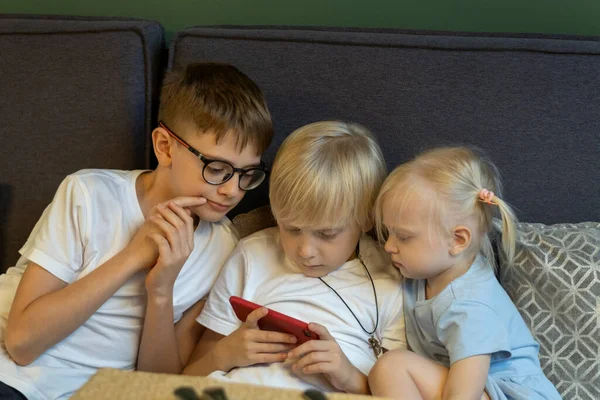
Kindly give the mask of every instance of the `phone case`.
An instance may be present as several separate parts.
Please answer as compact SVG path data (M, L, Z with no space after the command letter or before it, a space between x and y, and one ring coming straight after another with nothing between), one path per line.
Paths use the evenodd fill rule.
M298 339L297 344L301 344L311 340L318 340L319 336L315 333L309 330L307 323L270 309L268 309L268 314L259 320L258 324L261 330L266 330L292 334ZM229 300L239 320L245 322L248 315L253 311L262 307L262 306L239 297L235 296L231 296Z

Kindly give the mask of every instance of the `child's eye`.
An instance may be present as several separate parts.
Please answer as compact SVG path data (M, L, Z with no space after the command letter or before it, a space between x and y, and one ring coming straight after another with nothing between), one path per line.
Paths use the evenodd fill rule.
M209 167L208 168L209 173L214 174L219 174L223 173L224 169L219 168L215 168Z
M331 233L327 232L317 232L317 236L322 239L327 240L333 240L338 234L338 232Z
M395 237L398 241L404 242L411 238L412 237L405 234L390 228L386 228L386 235Z
M301 232L299 231L301 230L295 227L284 227L284 229L288 232L293 234Z

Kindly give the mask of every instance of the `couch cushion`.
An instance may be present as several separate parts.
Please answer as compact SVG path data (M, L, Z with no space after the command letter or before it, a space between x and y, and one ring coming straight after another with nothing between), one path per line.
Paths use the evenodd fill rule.
M263 206L245 213L238 214L233 218L232 222L238 233L240 239L242 239L261 230L276 226L277 223L269 206Z
M8 15L0 15L0 109L2 113L2 154L0 161L0 272L16 262L20 248L64 177L68 174L83 168L104 168L133 169L148 167L150 148L149 133L152 126L153 110L160 73L160 57L164 47L162 26L155 22L142 20Z
M506 188L505 198L516 206L521 220L551 223L598 220L600 216L600 185L589 185L600 177L600 128L598 122L600 111L600 38L560 36L471 34L396 30L253 27L196 27L179 32L171 44L170 66L183 65L196 60L222 61L234 64L256 81L264 90L275 121L276 137L264 159L270 163L278 146L291 131L307 123L325 119L342 119L358 122L373 130L381 142L389 168L407 160L426 147L444 144L467 143L481 147L495 160L503 174ZM266 184L260 190L250 193L236 212L242 212L268 202Z
M594 400L600 397L600 223L589 223L551 225L519 223L518 228L520 233L514 265L508 266L503 256L500 257L500 281L529 325L540 344L540 360L546 374L565 399L585 399ZM496 228L501 228L500 221L495 221Z

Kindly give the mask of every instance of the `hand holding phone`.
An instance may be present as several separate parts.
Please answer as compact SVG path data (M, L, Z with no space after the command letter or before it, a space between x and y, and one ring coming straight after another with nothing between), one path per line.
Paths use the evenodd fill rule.
M243 315L245 320L238 329L218 341L211 352L213 360L216 360L218 369L226 372L236 367L243 367L256 364L266 364L284 362L287 358L288 352L298 345L298 339L292 334L260 329L259 322L270 312L267 308L256 305L255 309Z
M269 309L267 314L258 320L258 325L261 330L280 332L294 335L297 340L297 344L302 344L311 340L319 340L319 335L310 330L307 323L273 310ZM249 314L255 310L262 308L262 306L236 296L231 296L229 300L238 318L242 322L246 321Z
M310 327L320 335L320 340L307 342L295 348L288 353L288 360L293 361L292 370L301 376L315 374L322 374L334 387L343 392L363 394L368 394L368 388L367 377L357 368L352 364L343 351L341 347L325 326L314 323L310 323Z

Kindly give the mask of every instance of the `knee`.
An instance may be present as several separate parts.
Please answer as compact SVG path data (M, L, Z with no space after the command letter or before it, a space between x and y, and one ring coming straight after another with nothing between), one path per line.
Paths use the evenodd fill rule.
M406 371L413 353L407 350L392 350L394 351L389 351L380 357L372 368L368 376L369 386L377 386L382 382L389 382L389 380L394 378Z

